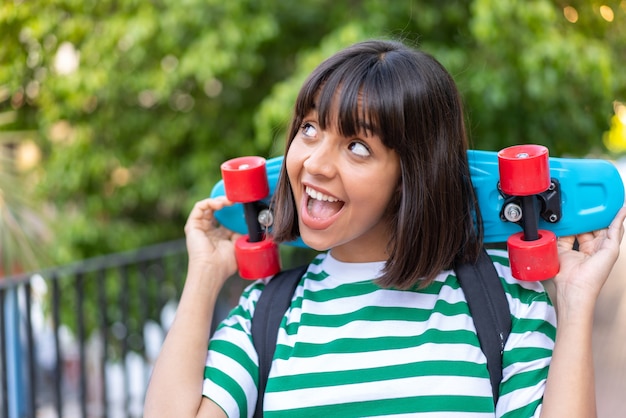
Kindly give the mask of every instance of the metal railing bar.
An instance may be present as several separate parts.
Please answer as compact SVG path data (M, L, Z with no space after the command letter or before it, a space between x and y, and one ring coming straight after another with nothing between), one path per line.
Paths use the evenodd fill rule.
M96 281L97 285L100 331L100 335L103 347L102 356L100 359L100 372L102 376L102 381L107 382L106 362L108 358L109 350L107 311L107 300L105 291L106 287L105 284L106 276L104 270L100 270L97 275ZM103 418L109 418L108 401L108 392L106 383L101 386L101 393L103 405Z
M152 298L151 292L149 290L150 286L149 285L153 280L154 263L146 263L139 264L140 278L138 285L138 289L140 305L140 320L138 330L138 335L141 340L141 352L143 360L142 375L143 380L148 374L148 359L146 343L143 326L148 322L149 316L149 309Z
M178 254L185 251L185 239L179 239L171 241L111 255L98 256L63 266L43 269L31 272L2 277L0 281L0 289L16 287L21 284L28 282L33 274L38 273L44 277L48 277L54 274L58 277L69 275L84 274L104 269L116 268L121 266L134 264L155 258Z
M5 321L6 320L5 313L5 298L7 293L5 289L0 289L0 353L1 357L0 364L2 374L1 383L2 388L1 391L2 412L4 417L8 417L9 411L8 387L7 354L7 343Z
M86 357L85 343L86 345L85 326L84 287L84 276L81 272L75 275L76 305L77 331L79 358L78 356L79 364L79 403L82 418L87 418L87 387L86 366L85 355Z
M60 293L59 284L56 276L53 276L52 285L52 312L54 331L54 339L56 358L56 362L54 376L55 383L54 388L54 397L57 414L57 417L63 417L63 400L61 392L63 373L62 367L63 365L63 359L61 351L60 336L60 329L61 325L60 318Z
M33 415L36 410L36 391L38 386L37 383L35 363L35 348L32 318L32 285L29 283L24 286L26 313L26 331L27 345L28 367L27 369L30 383L29 392L29 398L30 410Z
M122 319L121 322L125 327L125 331L121 343L121 363L123 371L124 381L124 401L123 403L126 416L129 416L130 402L129 394L130 390L130 378L127 367L128 349L128 339L130 334L129 323L129 297L128 293L129 287L129 277L128 266L122 265L120 268L121 279L122 283L121 306Z
M165 283L168 276L167 269L168 271L168 263L163 259L159 259L158 264L160 273L157 277L154 284L155 288L155 296L154 301L159 311L163 308L167 300L165 293L162 289L164 289Z

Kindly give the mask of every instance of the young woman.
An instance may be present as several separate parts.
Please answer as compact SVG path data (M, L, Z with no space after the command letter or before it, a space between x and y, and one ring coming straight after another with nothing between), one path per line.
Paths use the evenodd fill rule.
M433 57L395 42L371 41L353 45L322 63L307 79L297 100L275 202L275 237L279 242L301 236L307 245L322 252L311 264L300 282L281 325L265 397L265 417L339 416L438 416L589 417L595 414L591 333L595 300L618 255L626 211L622 209L608 229L559 240L561 271L554 281L557 294L557 315L540 283L522 283L511 278L506 252L490 252L508 298L513 327L503 354L503 376L498 403L494 406L488 372L466 301L452 268L457 262L476 261L482 247L482 224L470 180L463 112L456 86L448 73ZM176 316L153 372L145 403L145 417L252 416L257 396L258 359L249 335L256 302L269 278L252 283L208 343L210 326L217 295L225 280L236 271L233 246L236 235L215 224L213 213L231 203L224 198L202 200L195 205L185 227L189 257L188 274ZM577 237L580 251L573 249Z

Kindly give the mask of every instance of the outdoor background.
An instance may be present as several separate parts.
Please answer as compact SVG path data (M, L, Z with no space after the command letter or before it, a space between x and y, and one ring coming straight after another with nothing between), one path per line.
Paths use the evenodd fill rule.
M536 143L547 145L554 156L595 154L613 158L626 150L624 129L626 90L626 1L482 0L467 1L365 0L358 1L302 0L296 4L289 0L125 0L5 0L0 7L0 142L13 153L21 184L13 197L3 184L4 200L20 197L41 219L36 246L44 256L37 265L56 265L178 238L193 202L208 195L219 174L219 164L230 157L252 154L271 156L282 154L285 126L291 115L291 106L303 78L324 58L352 42L375 37L402 39L435 55L454 75L465 101L471 138L474 148L497 150L511 144Z
M600 157L620 162L626 154L626 0L421 0L152 0L2 0L0 8L0 276L42 269L182 238L184 221L194 202L207 196L219 176L219 163L240 155L276 156L283 153L284 135L296 94L305 76L323 59L350 43L371 38L399 39L435 55L457 80L465 105L472 148L494 150L519 143L537 143L549 147L552 156ZM614 275L602 306L609 310L599 316L597 347L622 357L598 373L615 376L598 384L603 393L626 385L624 351L626 307L620 310L626 273L623 265ZM613 395L610 399L600 398L606 407L626 409L624 398Z

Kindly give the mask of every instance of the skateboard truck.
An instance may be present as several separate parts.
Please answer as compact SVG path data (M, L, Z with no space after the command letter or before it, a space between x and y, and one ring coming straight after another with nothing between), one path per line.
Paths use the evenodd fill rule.
M550 187L545 191L535 195L538 202L538 213L542 219L551 224L555 224L561 220L562 216L561 189L560 183L556 178L551 178ZM512 196L508 195L502 191L500 182L498 182L498 189L504 200L503 208L500 213L500 217L502 221L515 223L523 227L523 213L528 213L528 210L524 210L524 206L523 199L518 196Z
M240 276L245 279L251 280L271 276L280 271L280 260L278 246L270 237L268 230L273 220L269 207L263 201L269 194L269 186L267 176L265 159L261 157L248 156L231 159L225 162L220 166L226 195L230 201L243 204L245 221L248 233L237 240L235 244L235 254Z
M531 281L544 280L554 277L559 272L559 265L556 235L551 231L539 229L539 216L550 223L557 223L562 217L560 183L550 177L549 160L547 148L539 145L518 145L501 150L498 154L500 181L497 186L505 200L500 216L505 221L516 223L522 227L523 231L510 236L507 241L512 275L519 280Z

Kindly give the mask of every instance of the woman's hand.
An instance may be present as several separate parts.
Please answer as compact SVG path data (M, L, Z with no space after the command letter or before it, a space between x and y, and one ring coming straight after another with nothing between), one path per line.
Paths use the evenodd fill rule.
M556 288L558 308L583 308L587 309L589 304L593 306L619 255L620 244L624 235L624 223L626 216L626 207L622 207L608 228L579 235L559 238L558 245L560 264L560 271L553 281ZM576 239L578 243L578 251L574 250L574 246Z
M212 276L225 280L235 273L237 267L234 252L234 242L241 236L221 226L220 227L214 216L214 212L233 204L224 197L208 198L196 203L191 211L185 226L186 242L189 259L189 267L190 271L196 268L202 270L207 268L212 270Z

